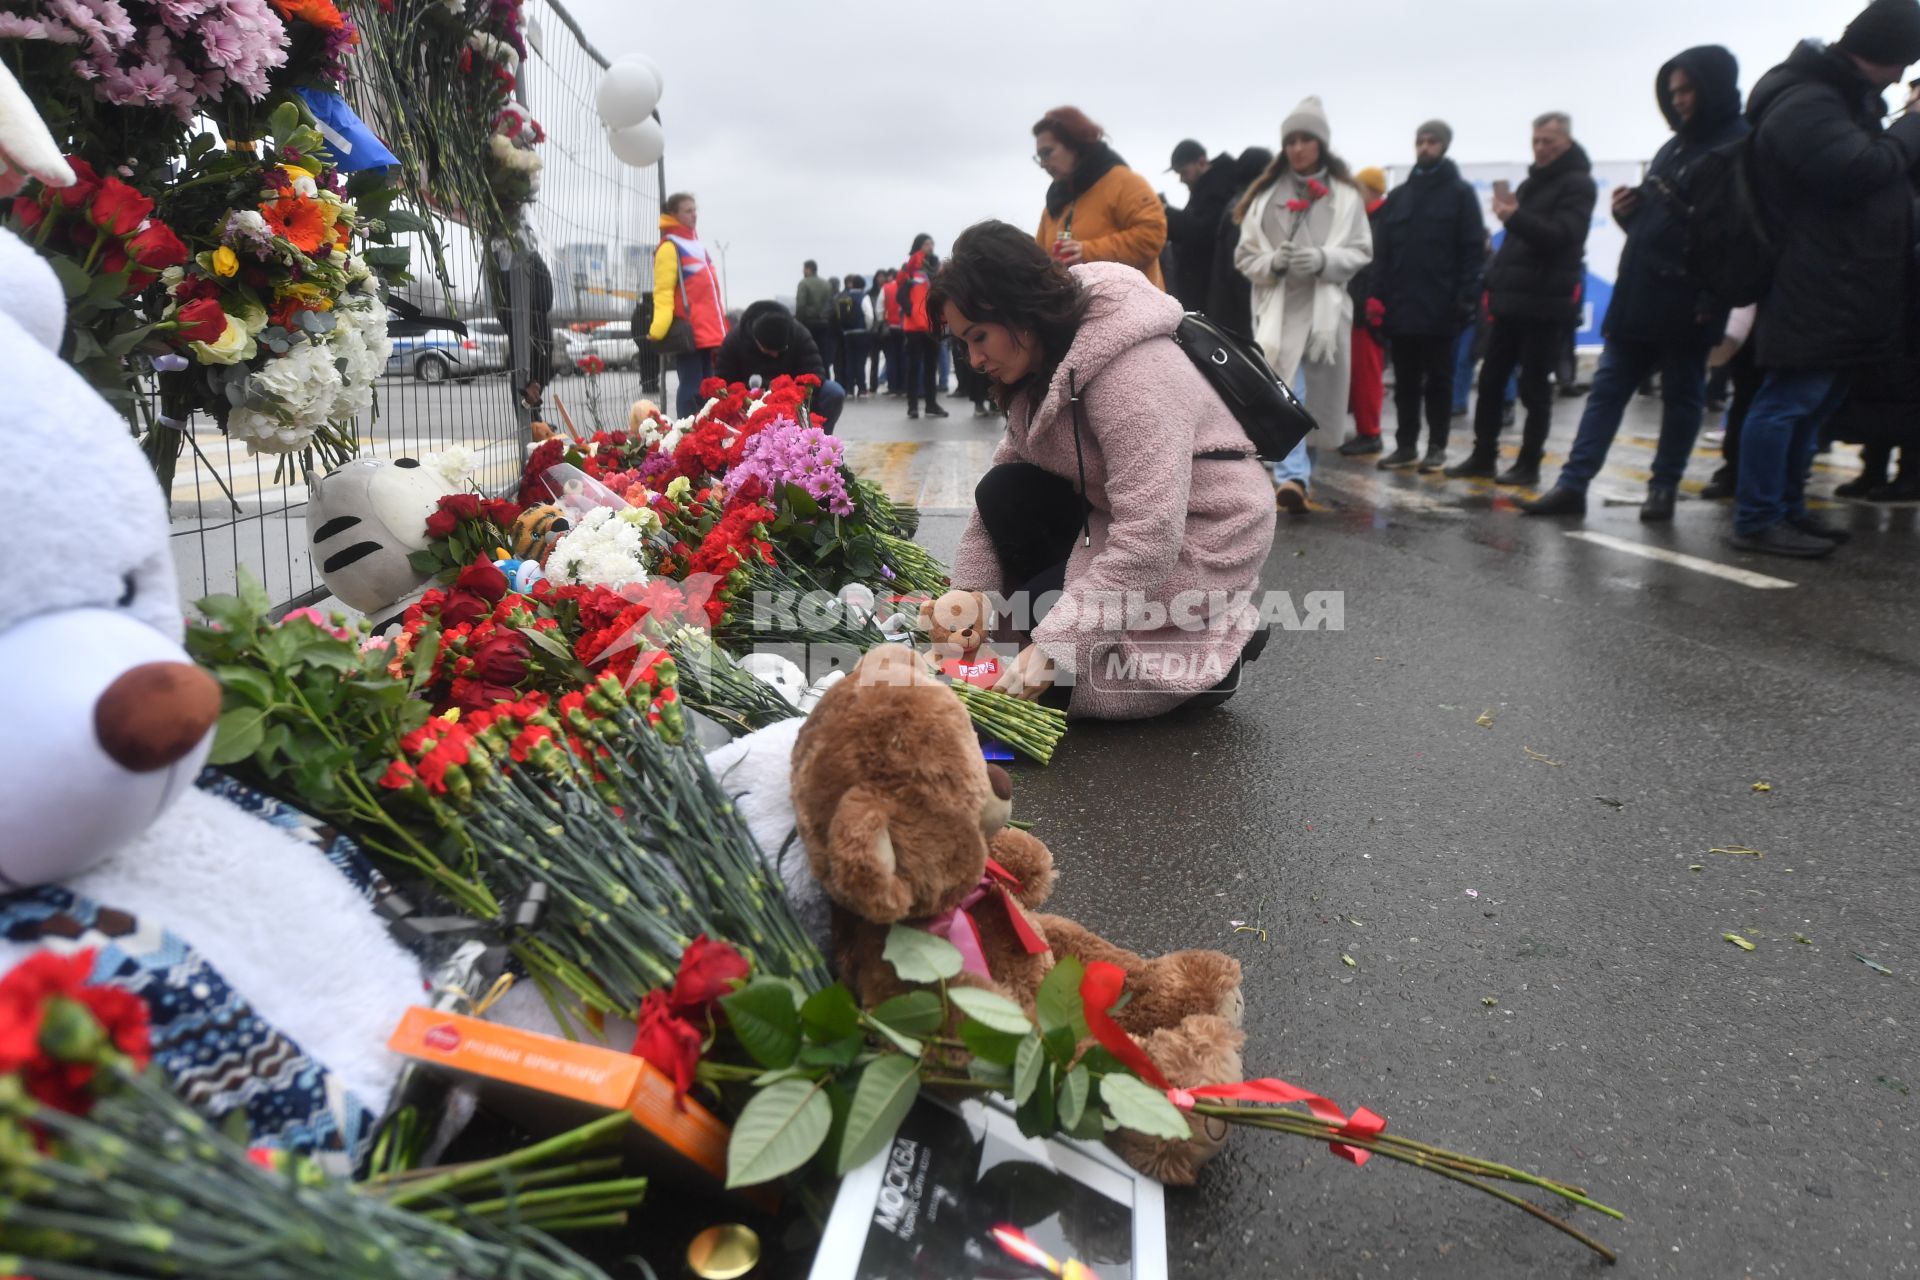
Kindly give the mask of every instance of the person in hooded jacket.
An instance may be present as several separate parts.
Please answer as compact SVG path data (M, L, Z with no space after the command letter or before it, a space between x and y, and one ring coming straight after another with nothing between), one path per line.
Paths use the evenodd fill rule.
M1234 259L1238 243L1238 226L1234 221L1235 205L1272 162L1274 153L1264 147L1250 147L1232 163L1233 195L1220 217L1216 232L1204 314L1222 329L1246 342L1253 342L1251 281L1234 266Z
M1746 111L1754 130L1752 163L1758 200L1777 254L1767 291L1760 301L1754 338L1757 363L1767 371L1742 431L1733 542L1738 549L1802 558L1825 556L1847 534L1826 527L1805 508L1805 481L1823 427L1844 399L1855 371L1896 359L1903 352L1913 239L1911 171L1920 159L1920 112L1910 111L1883 128L1884 93L1920 55L1920 4L1913 0L1874 0L1831 46L1806 40L1756 84Z
M1506 233L1484 280L1494 321L1480 377L1474 422L1476 443L1466 461L1445 469L1447 477L1493 478L1497 484L1530 486L1538 482L1540 461L1551 426L1553 392L1549 384L1567 328L1575 323L1583 280L1584 250L1597 193L1588 156L1571 135L1571 119L1563 112L1548 112L1534 120L1532 144L1535 161L1517 191L1493 200L1493 210ZM1519 393L1526 411L1521 448L1514 466L1496 476L1504 387L1517 365L1520 371Z
M812 397L810 410L824 418L823 430L830 434L843 408L846 393L839 383L830 379L826 363L807 326L799 321L783 304L773 300L762 300L748 306L738 325L723 342L714 361L715 376L727 382L751 385L756 378L762 387L781 375L796 377L809 374L822 380Z
M1677 492L1703 421L1707 356L1726 328L1727 310L1686 273L1684 211L1689 172L1702 155L1740 140L1749 130L1741 111L1737 59L1722 46L1701 46L1685 50L1661 67L1655 82L1656 101L1675 134L1655 155L1640 186L1615 188L1611 212L1627 236L1603 329L1605 345L1571 451L1552 490L1520 508L1532 515L1584 515L1587 488L1602 467L1634 392L1652 372L1660 372L1663 416L1641 521L1671 521Z
M1224 152L1210 160L1203 145L1189 138L1178 144L1171 155L1171 168L1190 192L1183 208L1165 208L1172 263L1171 290L1186 312L1206 312L1212 268L1223 216L1244 186L1236 181L1234 157Z
M1135 270L1106 262L1067 267L1010 224L986 221L961 233L934 285L931 304L1009 414L1006 432L984 477L953 563L953 585L1002 596L1026 639L1001 676L1002 692L1066 705L1072 716L1127 720L1226 700L1267 636L1249 603L1274 537L1275 516L1265 473L1241 424L1172 337L1183 316L1180 305Z
M1137 268L1162 290L1166 286L1158 259L1169 237L1166 210L1159 196L1108 144L1103 130L1076 108L1066 105L1051 110L1032 127L1035 149L1033 157L1051 179L1035 241L1069 267L1082 262L1113 261Z
M1376 464L1382 471L1418 467L1429 474L1443 468L1449 436L1459 337L1477 321L1486 255L1486 232L1478 197L1446 154L1453 140L1452 128L1436 118L1418 125L1415 138L1416 163L1406 180L1392 193L1374 222L1375 258L1365 311L1383 327L1391 347L1395 377L1396 448ZM1428 450L1423 461L1418 450L1422 409L1428 424Z

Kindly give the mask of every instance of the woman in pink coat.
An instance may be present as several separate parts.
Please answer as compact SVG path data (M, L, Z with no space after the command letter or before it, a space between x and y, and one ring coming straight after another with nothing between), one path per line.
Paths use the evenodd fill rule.
M1002 622L1028 637L1000 683L1006 692L1066 705L1073 716L1122 720L1224 701L1265 639L1253 595L1276 529L1271 487L1240 424L1171 337L1182 316L1180 304L1131 267L1106 262L1063 268L1018 227L986 221L961 234L928 299L1009 413L1007 432L976 492L976 504L957 553L953 585L1006 599Z

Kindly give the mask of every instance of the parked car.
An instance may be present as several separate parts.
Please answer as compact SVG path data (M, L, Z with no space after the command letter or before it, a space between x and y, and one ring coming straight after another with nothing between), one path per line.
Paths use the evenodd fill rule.
M510 342L507 327L498 318L483 317L467 320L468 338L462 348L470 353L470 361L477 369L487 371L508 369L510 362Z
M453 333L437 332L391 337L392 349L386 368L387 375L409 375L426 383L437 383L452 379L470 378L482 372L480 345L472 338L464 339Z
M630 323L622 321L601 325L587 332L565 331L567 365L577 371L581 360L589 354L596 355L610 368L633 366L638 359L638 350L632 337Z

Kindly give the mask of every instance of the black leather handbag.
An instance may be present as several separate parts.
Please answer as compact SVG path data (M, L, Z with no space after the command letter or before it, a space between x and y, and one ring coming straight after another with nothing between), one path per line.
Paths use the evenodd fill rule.
M1284 459L1317 425L1312 417L1253 344L1242 341L1202 315L1189 312L1172 335L1240 423L1259 458L1273 463Z

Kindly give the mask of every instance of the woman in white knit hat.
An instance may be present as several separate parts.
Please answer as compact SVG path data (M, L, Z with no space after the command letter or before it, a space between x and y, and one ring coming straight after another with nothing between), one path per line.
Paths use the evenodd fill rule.
M1372 260L1372 241L1363 196L1345 163L1330 151L1330 129L1320 100L1310 95L1286 118L1281 127L1281 152L1242 197L1233 214L1240 230L1234 265L1252 282L1253 334L1274 370L1291 385L1323 428L1331 424L1335 436L1346 413L1350 382L1352 306L1345 284ZM1293 513L1306 512L1311 463L1306 441L1272 468L1278 507Z

